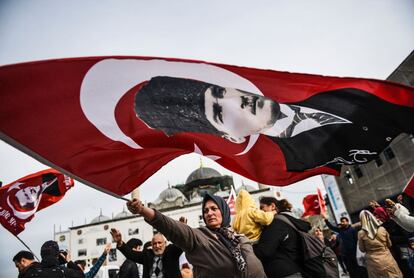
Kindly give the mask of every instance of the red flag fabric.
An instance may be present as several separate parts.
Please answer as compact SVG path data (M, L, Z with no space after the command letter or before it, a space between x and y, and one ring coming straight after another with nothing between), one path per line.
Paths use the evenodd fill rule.
M318 214L325 215L327 211L326 204L321 191L318 187L317 189L318 201L320 209L320 213Z
M236 215L235 203L236 199L236 195L234 189L232 188L230 192L229 196L226 201L229 207L230 211L230 215L232 216Z
M120 195L130 192L168 162L181 155L194 152L207 156L230 170L261 183L283 186L320 173L339 174L340 166L367 162L373 159L401 132L413 133L414 103L413 88L387 82L366 79L330 77L265 70L187 60L144 57L94 57L33 62L0 67L0 135L3 140L49 165L66 173L89 185Z
M303 200L303 205L305 210L302 216L303 217L313 215L319 215L321 211L318 194L310 194L312 195L307 195Z
M74 184L73 179L53 169L48 169L24 177L0 188L0 223L9 231L16 236L25 229L25 224L33 218L36 212L45 208L59 201Z
M403 191L405 193L412 198L414 198L414 172L413 174L407 183Z

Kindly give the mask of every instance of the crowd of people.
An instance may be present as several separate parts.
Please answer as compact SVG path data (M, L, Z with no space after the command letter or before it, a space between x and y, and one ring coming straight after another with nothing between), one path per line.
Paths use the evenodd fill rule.
M311 225L307 218L301 219L292 213L292 206L288 200L262 196L258 207L248 192L242 189L236 200L236 215L231 224L230 210L225 200L221 197L206 193L202 202L202 215L205 225L196 228L188 226L185 217L175 220L156 210L144 206L141 200L134 199L126 204L130 212L144 217L145 221L157 231L149 242L144 245L141 240L133 238L124 243L121 232L115 228L111 228L111 234L117 248L126 258L118 274L119 278L132 277L154 278L187 277L313 277L339 277L341 273L350 277L414 277L414 231L413 200L403 195L399 196L395 202L387 199L382 207L377 201L370 202L369 209L360 211L359 222L352 225L347 217L342 217L338 225L330 223L325 214L321 215L326 225ZM27 251L21 251L12 259L19 271L19 277L94 277L105 260L111 245L106 246L98 261L85 274L85 261L71 262L69 253L61 253L55 241L46 241L41 248L41 263L34 260L33 254ZM140 275L137 264L143 266Z

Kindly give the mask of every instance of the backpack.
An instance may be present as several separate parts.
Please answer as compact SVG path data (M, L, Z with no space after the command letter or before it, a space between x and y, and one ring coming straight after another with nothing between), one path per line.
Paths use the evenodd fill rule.
M290 220L284 215L278 214L276 217L290 226L298 233L302 244L303 265L302 266L303 272L303 276L307 278L335 278L339 277L339 272L338 268L337 259L334 253L330 248L326 247L324 243L319 239L315 236L303 231L298 230Z
M64 270L58 266L55 266L48 268L43 267L39 265L38 267L34 268L33 268L22 277L27 278L32 277L41 278L64 278L65 276Z

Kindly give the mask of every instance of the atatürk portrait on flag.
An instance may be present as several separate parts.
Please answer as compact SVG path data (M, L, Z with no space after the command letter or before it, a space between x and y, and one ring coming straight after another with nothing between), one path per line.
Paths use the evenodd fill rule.
M390 119L380 119L392 123L398 111L404 115L404 109L409 114L408 108L401 107L397 112L395 107L361 90L349 88L319 93L300 103L279 103L263 96L232 88L227 88L195 80L167 77L154 77L135 94L135 113L150 128L161 130L169 136L182 132L208 133L224 138L234 143L244 143L246 137L255 134L262 134L278 144L284 154L288 171L302 171L325 165L337 169L344 164L365 163L377 156L400 132L389 126L385 129L376 123L375 109L387 109L390 113ZM362 109L358 105L362 99L370 104Z

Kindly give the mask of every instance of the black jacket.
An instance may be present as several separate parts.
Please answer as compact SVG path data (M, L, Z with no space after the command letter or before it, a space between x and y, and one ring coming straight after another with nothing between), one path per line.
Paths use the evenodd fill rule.
M163 272L164 278L181 278L181 273L179 267L179 258L183 251L178 247L173 244L169 244L166 248L164 253L162 257ZM149 249L142 251L135 251L130 249L124 244L118 248L124 256L128 259L143 265L143 278L150 278L152 270L155 255L151 249Z
M340 239L340 251L342 256L349 256L354 257L356 256L358 237L357 233L358 234L357 230L350 225L348 227L344 228L340 228L333 225L326 219L325 218L325 222L329 229L339 234L338 236Z
M286 223L279 219L275 218L271 224L263 229L260 240L254 247L254 251L256 255L262 262L267 277L278 278L287 276L301 271L300 267L302 256L302 249L300 237L295 230ZM299 230L306 232L308 232L311 228L309 223L286 214L284 214L295 226Z
M139 278L139 272L138 267L136 263L128 259L127 258L121 266L120 265L120 270L118 274L118 278Z

